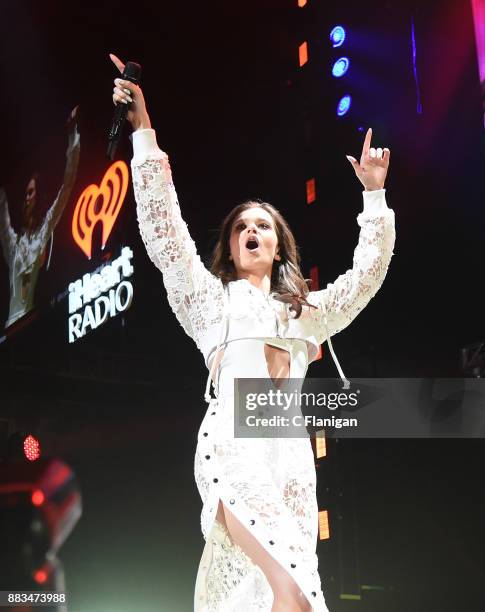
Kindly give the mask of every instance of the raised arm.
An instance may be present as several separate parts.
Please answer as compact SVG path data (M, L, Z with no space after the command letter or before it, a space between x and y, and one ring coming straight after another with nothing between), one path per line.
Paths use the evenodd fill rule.
M393 210L389 209L386 202L384 185L389 165L390 152L388 148L371 148L372 131L369 127L364 140L360 162L351 156L347 156L355 171L357 177L365 188L363 193L364 205L363 212L358 215L357 221L361 229L358 244L354 252L352 268L339 277L324 290L310 293L308 301L320 308L310 310L315 326L315 334L321 343L327 336L331 336L345 328L369 302L379 289L386 275L389 263L392 256L395 240L395 219Z
M386 206L385 189L363 192L364 209L356 219L361 229L357 246L354 252L352 268L337 278L335 282L328 284L325 290L310 292L307 300L319 308L310 310L315 326L315 335L320 343L326 339L325 316L327 317L328 334L332 336L349 325L377 292L385 278L392 255L395 242L395 220L394 211Z
M223 317L224 291L221 280L210 273L202 263L181 213L167 155L159 149L149 117L141 88L129 81L117 78L113 92L113 103L129 104L127 118L134 130L132 137L134 156L131 162L134 192L137 205L137 215L140 232L149 257L162 273L169 303L178 320L187 334L194 340L199 348L201 335L210 327L219 323ZM111 59L122 74L125 65L116 55L110 54Z
M134 151L134 156L131 164L135 197L137 204L137 215L140 232L148 254L152 261L162 273L169 303L178 320L188 335L199 345L199 337L209 326L218 322L222 319L223 299L223 288L221 280L213 275L206 269L197 253L195 244L182 217L167 155L158 148L154 130L150 129L143 129L134 132L132 136Z
M76 107L71 113L68 123L69 134L68 139L68 146L66 152L66 164L62 184L58 193L53 203L48 210L38 231L41 239L42 247L46 245L52 233L60 219L71 194L76 178L80 152L80 137L76 123L78 107Z
M10 263L13 259L14 246L17 239L17 235L11 225L6 194L2 187L0 190L0 240L2 247L2 249L6 263L10 266Z

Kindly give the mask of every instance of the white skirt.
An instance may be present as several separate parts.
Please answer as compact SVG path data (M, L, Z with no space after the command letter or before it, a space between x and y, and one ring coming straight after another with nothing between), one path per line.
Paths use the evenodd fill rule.
M259 542L264 549L291 575L311 605L314 612L328 612L321 586L316 551L318 532L318 507L316 497L316 476L313 452L309 438L273 439L234 438L233 413L233 396L212 398L200 427L194 465L195 478L202 501L201 526L205 544L197 575L194 598L194 611L199 612L244 612L259 611L270 612L273 601L272 590L264 574L231 538L226 528L215 519L220 500Z

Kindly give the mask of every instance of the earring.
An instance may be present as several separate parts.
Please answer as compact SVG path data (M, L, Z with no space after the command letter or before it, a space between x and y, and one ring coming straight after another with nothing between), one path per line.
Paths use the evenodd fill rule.
M276 254L274 259L276 260L274 261L281 261L281 256L278 254Z

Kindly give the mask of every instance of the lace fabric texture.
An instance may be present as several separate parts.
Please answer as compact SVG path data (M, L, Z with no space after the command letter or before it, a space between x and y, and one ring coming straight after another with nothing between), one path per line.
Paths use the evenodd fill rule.
M244 439L233 437L234 402L229 396L211 400L200 427L194 465L195 478L202 501L201 528L206 541L198 573L194 601L194 609L201 612L224 612L271 611L272 591L263 573L231 539L224 527L214 520L219 499L258 540L261 544L293 577L313 607L314 612L327 612L319 577L316 550L318 519L315 470L313 453L309 439ZM263 357L258 359L254 336L282 338L290 344L298 339L321 343L348 325L376 293L385 277L394 245L394 213L382 202L364 210L357 218L361 230L351 269L321 291L311 292L306 299L318 309L305 307L299 320L289 320L287 309L279 302L267 299L246 281L231 282L229 313L224 313L224 286L203 265L180 212L167 155L160 151L131 166L140 232L151 260L161 270L170 306L186 333L196 342L207 363L218 342L223 317L228 316L237 341L227 343L218 374L226 381L225 389L230 388L230 378L241 374L234 364L249 363L243 375L250 377L269 376ZM304 378L308 364L299 360L298 369L291 375Z
M150 258L162 273L169 303L183 329L196 343L199 348L217 345L217 335L223 315L224 291L221 280L210 273L201 261L180 210L167 155L161 151L159 157L151 156L141 165L132 165L133 183L137 206L137 213L140 232ZM327 320L329 335L333 335L346 328L376 293L384 280L393 251L395 236L393 210L383 206L377 213L363 212L356 218L361 229L358 244L354 252L353 267L323 290L310 292L306 300L319 309L305 308L300 318L302 322L309 318L311 322L311 332L320 344L326 341L325 316ZM248 294L247 299L233 307L240 310L248 308L263 321L271 319L275 315L252 293ZM207 336L213 336L213 341L208 343ZM204 355L207 361L208 356L205 348Z
M223 289L222 282L208 271L203 264L188 231L187 225L182 218L167 156L161 152L161 157L148 159L142 166L132 166L133 185L137 204L137 214L140 232L150 258L163 274L163 280L167 293L169 304L186 333L200 346L199 339L207 330L221 322L223 314Z
M237 544L232 541L226 528L215 519L211 537L208 541L209 553L202 563L208 563L205 589L207 594L202 610L223 610L227 609L246 610L252 612L270 610L273 598L271 590L263 573L251 560ZM249 601L247 595L249 591L252 595ZM230 593L230 602L227 598Z

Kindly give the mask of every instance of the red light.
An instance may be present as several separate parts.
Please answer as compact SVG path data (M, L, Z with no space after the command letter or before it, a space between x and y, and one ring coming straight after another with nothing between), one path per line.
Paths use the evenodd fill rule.
M40 569L35 572L33 578L34 576L34 580L39 584L42 584L46 582L48 577L47 573L44 570Z
M43 504L45 500L45 497L42 491L38 489L37 489L33 491L31 498L32 504L35 506L39 506Z
M25 456L28 460L33 461L40 459L40 443L33 435L29 435L25 438L23 446Z
M306 185L307 201L308 204L315 202L316 198L316 191L315 178L313 178L306 181Z

